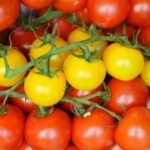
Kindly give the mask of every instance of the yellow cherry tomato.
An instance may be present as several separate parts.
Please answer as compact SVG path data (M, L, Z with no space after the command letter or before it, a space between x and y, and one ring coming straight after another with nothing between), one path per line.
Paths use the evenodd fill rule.
M146 85L150 87L150 60L146 60L144 64L143 70L142 71L140 75L141 77L144 81Z
M78 28L74 30L69 34L68 39L68 43L72 43L82 41L88 39L92 37L92 35L88 33L83 29L85 28ZM101 50L96 54L98 55L102 54L105 49L107 46L108 45L106 41L97 41L95 42L89 43L88 46L90 51L92 52L100 45L102 46ZM102 33L99 35L102 36Z
M131 80L138 76L141 72L143 68L144 64L144 57L140 51L136 49L131 48L124 46L121 45L117 43L112 43L114 44L110 44L105 50L104 53L103 58L106 68L107 71L111 76L116 78L120 80L126 81Z
M28 98L34 103L39 106L52 106L56 104L60 101L63 96L65 92L66 86L66 80L63 72L60 71L56 73L53 77L45 76L47 75L37 73L37 69L35 67L33 71L32 69L27 76L26 76L24 84L25 92Z
M7 87L13 86L25 76L26 72L26 71L19 73L15 76L10 78L7 78L5 77L6 71L4 59L3 57L0 57L0 86ZM21 52L14 48L12 48L7 52L6 57L6 58L10 68L12 69L16 69L27 63L27 61L25 57Z
M79 58L71 54L68 55L64 62L63 68L66 78L66 79L71 86L77 89L82 90L91 90L96 88L104 81L106 73L106 70L103 61L99 59L99 60L93 62L89 62L87 61L83 58Z
M51 44L45 44L42 46L37 48L38 45L39 46L44 43L38 39L36 39L32 44L33 46L37 46L36 47L30 49L30 50L29 54L31 59L34 59L39 57L47 53L51 50ZM67 51L65 52L63 52L52 56L50 60L50 65L53 67L58 68L62 67L64 59L65 59L69 52ZM54 41L55 46L58 48L62 47L67 45L67 42L61 38L56 38Z

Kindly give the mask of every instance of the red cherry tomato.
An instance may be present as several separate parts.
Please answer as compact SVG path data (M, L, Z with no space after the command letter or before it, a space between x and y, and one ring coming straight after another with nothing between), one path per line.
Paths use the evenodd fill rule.
M63 150L66 148L70 141L71 135L71 120L67 113L60 109L55 109L54 112L51 113L44 117L38 117L37 114L37 110L34 111L30 113L28 117L26 122L25 133L25 138L26 142L30 145L35 149L38 150L38 149L43 150Z
M21 143L23 139L24 129L25 122L25 118L21 110L15 106L11 105L7 105L5 108L7 111L7 113L2 115L1 113L0 118L0 142L0 149L3 150L13 150Z
M83 8L86 4L86 1L88 0L54 0L53 5L55 8L61 11L69 13L77 11Z
M143 27L140 28L139 38L139 42L144 45L150 47L150 24L149 26Z
M10 0L12 1L8 0L1 0L0 3L0 31L1 31L7 28L16 21L19 15L20 11L20 4L19 0Z
M113 78L107 84L111 91L111 97L107 105L105 106L109 109L121 115L124 111L123 107L124 108L127 110L132 107L135 106L146 106L149 94L148 88L145 84L141 78L138 77L134 79L129 81L123 81Z
M60 36L58 37L64 38L62 39L67 40L68 36L68 35L77 27L69 22L69 21L62 17L58 17L54 19L51 21L51 29L53 32L55 25L57 25L57 29L56 34Z
M131 0L129 1L130 3L130 9L127 17L127 21L131 24L135 26L145 26L150 25L150 1L148 0Z
M150 110L146 108L141 106L137 106L130 109L129 109L123 118L119 123L120 124L116 127L115 134L115 140L118 145L124 150L124 149L133 150L149 150L150 148Z
M21 108L22 110L23 111L27 113L29 113L37 107L35 104L34 105L30 99L26 99L22 97L11 97L10 99L12 103ZM22 94L25 94L24 88L24 84L22 84L16 88L15 91Z
M2 103L5 97L6 96L0 96L0 105ZM0 92L3 91L4 91L8 88L0 86Z
M28 7L32 9L40 9L46 7L47 7L52 4L53 0L38 0L38 3L37 0L21 0L22 3Z
M12 31L10 35L10 39L12 43L13 46L18 48L21 52L27 56L29 55L29 48L30 50L29 46L31 46L31 45L36 38L33 32L33 31L25 29L21 27L18 27L16 28ZM35 30L35 34L38 36L43 36L44 34L44 28L39 28Z
M98 109L95 109L91 114L90 116L84 118L76 116L73 117L72 128L72 140L75 146L76 145L79 149L84 150L103 150L108 149L113 145L114 139L114 129L115 119L112 117L107 113L102 110Z
M74 89L76 88L70 87L70 88L66 95L67 96L73 97L75 98L79 98L84 97L90 95L99 91L102 91L102 86L99 86L99 87L93 90L86 91L80 90ZM73 104L70 102L60 102L61 106L66 110L70 112L70 111L74 110L74 106L75 108L74 104ZM91 98L90 101L97 103L99 103L103 101L97 96L98 97ZM87 108L90 106L84 105L85 108Z
M90 20L98 26L104 28L112 28L122 23L125 19L128 13L129 7L129 1L127 0L94 0L88 0L87 3L87 9L89 16Z

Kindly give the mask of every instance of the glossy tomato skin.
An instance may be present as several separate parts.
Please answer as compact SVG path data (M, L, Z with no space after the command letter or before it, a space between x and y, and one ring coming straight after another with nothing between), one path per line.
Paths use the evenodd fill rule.
M14 76L10 78L6 78L5 75L6 71L4 59L3 57L0 57L0 86L7 87L13 86L14 85L20 81L25 76L26 72L26 71L21 72ZM13 47L9 49L9 51L7 51L6 57L8 64L11 69L16 69L26 64L27 62L27 61L24 55L19 51L15 48L13 48ZM8 47L4 47L7 49L8 50Z
M103 57L104 65L105 63L107 73L113 77L119 79L119 80L128 81L133 79L137 77L141 72L144 66L144 57L143 55L138 49L127 47L118 43L112 43L105 49Z
M36 110L31 113L28 117L26 122L25 131L25 138L28 144L29 144L34 148L37 150L58 150L63 150L66 148L70 141L71 135L71 120L67 113L60 109L56 108L52 113L44 117L37 117L37 112Z
M25 79L24 86L25 92L26 94L32 102L39 106L52 106L58 103L64 95L65 94L66 86L66 80L63 72L61 71L57 72L53 77L45 76L47 75L36 73L38 72L37 68L33 68L35 69L33 70L29 73Z
M21 0L22 3L28 7L32 9L40 9L46 7L47 7L52 4L53 0L38 0L38 3L37 0Z
M13 46L18 48L21 52L27 56L29 55L29 50L31 45L36 38L33 32L33 31L25 29L22 27L20 26L16 28L11 32L10 37L10 39L12 43ZM34 31L37 36L43 36L44 34L44 28L38 28L40 29L35 29L35 31Z
M99 91L102 91L102 87L101 84L98 88L91 90L78 90L72 87L71 86L69 90L66 94L66 96L72 97L75 98L79 98L84 97L90 95ZM74 110L75 105L74 107L73 103L69 102L60 102L61 106L66 110L70 112L70 111ZM94 97L90 99L89 100L93 102L98 103L102 102L102 100L97 96L98 97ZM85 108L88 108L88 105L84 105Z
M143 80L139 77L138 77L134 79L129 81L123 81L113 78L107 83L107 84L111 91L111 97L109 101L106 106L109 109L115 112L120 115L124 113L124 107L126 111L132 107L137 106L146 106L149 94L148 88L145 84Z
M150 110L146 108L141 106L137 106L130 109L129 109L123 118L119 123L120 124L116 127L115 134L115 139L116 143L124 149L130 149L135 150L139 149L142 150L146 150L150 149Z
M81 21L84 21L87 26L88 24L88 27L91 23L91 19L90 21L89 15L87 11L87 7L85 7L75 12L76 17Z
M21 110L17 107L9 104L5 108L7 109L7 113L3 115L0 115L0 142L0 149L7 150L14 149L22 142L23 138L24 128L25 122L25 118Z
M135 26L146 26L150 25L150 1L148 0L131 0L129 1L130 3L130 9L127 17L127 21L131 24Z
M139 42L144 45L150 47L150 25L145 27L140 27L139 38Z
M107 113L99 109L95 109L90 116L83 118L82 118L75 116L73 117L72 128L72 140L75 146L76 145L79 149L84 150L102 150L109 149L109 147L113 145L114 139L113 134L114 136L114 129L115 119L112 117Z
M34 103L31 103L33 102L29 99L28 99L21 97L11 97L10 99L13 104L19 107L20 107L21 110L26 113L30 113L31 111L37 107ZM22 84L16 88L15 91L22 94L25 94L24 88L24 84Z
M65 18L60 16L61 17L54 18L51 22L51 30L53 31L56 24L57 26L57 30L56 34L60 36L58 37L64 38L62 39L67 40L68 36L70 33L71 32L76 28L76 25L72 24L66 19Z
M18 146L16 150L36 150L34 149L25 142L23 142L19 147Z
M64 72L66 79L71 86L79 90L92 90L96 88L101 85L104 80L106 73L105 65L104 64L102 60L100 59L96 61L92 62L87 61L83 58L79 58L73 55L74 54L69 54L66 58L63 65Z
M74 12L83 8L86 4L86 0L54 0L53 5L55 8L61 11L69 13Z
M106 0L108 1L102 0L88 0L87 3L87 9L89 16L90 20L98 26L104 28L110 28L114 27L118 25L124 21L128 13L129 7L129 1L127 0Z
M20 11L20 4L19 0L10 0L12 1L8 0L1 0L0 3L0 10L1 8L0 15L0 19L1 17L0 22L0 31L1 31L7 28L12 24L15 22L19 15Z

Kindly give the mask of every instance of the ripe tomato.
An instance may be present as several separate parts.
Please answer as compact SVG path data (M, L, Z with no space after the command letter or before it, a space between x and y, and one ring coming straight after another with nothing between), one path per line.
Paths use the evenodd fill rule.
M87 9L89 16L90 20L98 26L104 28L110 28L114 27L118 25L124 21L128 13L129 7L129 1L127 0L94 0L88 0L87 3Z
M111 91L111 97L109 101L106 106L109 109L115 112L120 115L124 113L123 107L127 110L134 106L146 106L149 95L149 91L147 87L143 81L140 77L138 77L134 79L129 81L123 81L113 78L107 84Z
M2 57L0 57L0 86L7 87L13 86L14 85L24 77L26 73L26 71L19 73L15 76L11 78L6 78L5 76L6 72L5 67L4 58ZM27 63L27 61L25 57L21 52L14 48L12 48L7 52L6 57L6 58L8 62L10 68L12 69L16 69ZM7 46L6 49L8 48Z
M66 148L70 141L71 135L71 120L68 115L67 113L60 109L55 109L54 112L51 113L44 117L37 117L37 111L33 111L28 117L26 122L25 131L25 138L27 142L30 145L37 150L39 149L42 150L63 150Z
M144 66L144 57L140 51L136 49L131 48L121 45L117 43L112 43L106 48L104 52L103 59L107 71L111 76L120 80L126 81L131 80L138 76L141 72Z
M23 142L19 147L18 146L16 150L36 150L34 149L25 142Z
M84 21L87 26L88 24L88 27L91 23L91 19L90 21L89 15L87 11L87 7L85 7L75 12L76 17L81 21Z
M29 48L30 50L29 46L31 46L31 45L35 39L36 39L34 34L33 31L25 29L19 26L20 27L15 28L11 33L10 35L10 39L12 43L13 46L18 48L21 52L27 56L29 55ZM43 36L44 34L44 28L40 28L35 30L35 34L38 36Z
M87 96L92 94L98 91L102 91L102 87L101 85L95 89L91 90L78 90L72 87L71 86L69 90L66 94L66 96L77 98L79 98ZM70 112L70 111L74 110L74 106L75 107L73 103L69 102L60 102L61 106L66 110ZM99 103L103 101L97 96L98 97L94 97L88 100L95 102L96 103ZM86 108L88 108L88 106L86 105L83 106Z
M1 31L7 28L12 24L15 22L19 15L20 11L20 4L19 0L10 0L12 1L8 0L1 0L0 3L0 11L1 9L0 14L0 19L1 17L0 22L0 31Z
M83 58L79 58L73 55L73 54L69 54L71 55L68 55L64 62L63 68L66 79L71 86L79 90L92 90L98 87L104 81L106 73L106 70L103 61L100 59L96 61L92 62L89 62L87 61Z
M64 38L62 39L67 40L68 36L70 33L71 32L77 27L75 25L70 23L68 20L63 17L59 16L61 17L54 18L51 22L51 30L53 31L56 24L57 26L57 30L56 34L60 36L58 37Z
M8 111L7 112L6 114L1 114L0 117L0 142L0 149L3 150L12 150L14 149L22 142L23 138L24 128L25 122L25 118L21 110L15 106L11 105L8 105L4 108Z
M149 37L150 33L150 25L145 27L140 27L139 40L140 43L148 47L150 47L150 35Z
M56 73L53 77L49 77L43 74L36 73L39 71L35 68L33 69L35 70L30 71L26 78L25 77L24 87L26 95L28 96L31 101L37 105L42 106L51 106L59 102L63 96L65 92L66 86L66 80L64 76L63 72L60 71Z
M130 9L127 17L127 21L131 24L137 26L145 26L150 25L150 1L148 0L131 0L129 1L130 3Z
M37 39L32 43L33 46L37 46L32 48L31 47L29 54L31 59L34 59L39 57L47 53L51 50L51 44L44 44L44 45L40 47L40 45L44 43L38 39ZM50 60L50 63L51 67L60 68L62 67L64 60L68 54L70 52L66 51L64 52L62 52L58 54L52 56ZM67 42L61 38L56 38L54 42L55 46L58 48L62 47L67 45ZM39 47L37 47L38 45Z
M53 5L55 8L61 11L69 13L74 12L83 8L86 4L86 0L54 0Z
M144 81L146 85L150 87L150 61L149 60L145 60L144 66L142 71L140 75L141 77Z
M137 150L137 149L142 150L150 149L150 110L146 108L141 106L137 106L130 109L129 109L123 118L119 123L120 124L116 127L115 134L115 139L116 143L124 149Z
M68 43L72 43L81 41L91 38L92 36L91 34L86 32L84 29L85 28L77 28L71 32L68 37ZM105 49L107 46L108 45L106 41L98 41L94 42L87 44L89 48L90 52L93 52L100 44L102 47L98 53L96 54L98 55L102 54ZM99 36L103 35L101 32Z
M72 128L72 141L79 149L86 150L102 150L107 149L111 146L113 145L114 139L113 140L114 129L115 119L112 117L107 113L102 110L98 109L95 109L90 116L83 118L76 116L73 117Z
M20 107L21 110L27 113L29 113L34 109L37 107L34 103L31 103L33 102L29 99L26 99L22 97L10 97L11 102L15 105L19 107ZM15 91L22 94L25 94L24 88L24 84L22 84L16 88Z
M22 0L20 1L28 7L32 9L40 9L46 7L47 7L52 4L53 0L38 0L38 3L37 0Z

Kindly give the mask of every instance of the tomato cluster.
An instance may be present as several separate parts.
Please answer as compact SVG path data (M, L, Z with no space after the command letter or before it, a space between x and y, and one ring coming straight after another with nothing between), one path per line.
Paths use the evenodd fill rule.
M0 3L0 103L0 150L104 150L150 150L150 36L150 1L146 0L51 0L12 0L1 0Z

